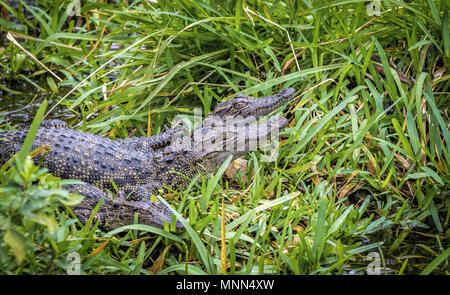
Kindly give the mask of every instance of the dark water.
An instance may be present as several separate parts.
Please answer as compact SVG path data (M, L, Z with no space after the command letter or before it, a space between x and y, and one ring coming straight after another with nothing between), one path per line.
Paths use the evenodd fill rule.
M44 92L37 89L26 82L19 80L9 81L0 77L0 85L21 93L12 93L0 88L0 125L7 123L13 126L16 125L22 127L30 125L40 105L45 99L49 100L49 106L47 111L54 105L57 103L59 96L52 96L52 92ZM58 105L45 119L60 119L64 121L74 118L75 114L62 105ZM43 88L49 87L39 81L33 81L39 84L41 84Z
M378 242L384 243L379 248L375 248L363 254L364 258L351 264L347 273L352 274L354 273L367 274L367 266L377 258L381 268L379 274L397 274L400 270L407 259L407 261L402 273L412 275L420 274L437 256L442 253L441 246L444 250L449 247L447 240L443 233L433 232L432 230L423 228L405 228L398 226L391 226L374 232L368 235L367 239L363 241L363 244ZM430 273L433 274L448 274L450 270L445 261ZM398 238L404 235L404 240L398 243ZM371 257L367 257L371 253ZM440 243L438 242L439 237Z
M16 77L20 74L25 76L44 89L49 89L45 75L41 75L36 77L32 77L33 72L23 70L13 75L5 68L0 68L0 86L0 103L0 128L7 123L11 125L24 126L30 125L39 107L45 98L49 101L48 111L57 101L58 97L62 97L64 91L68 92L70 89L65 90L60 88L59 96L52 96L51 90L43 91L27 82L24 79ZM45 119L56 119L67 120L74 117L75 114L63 106L57 106ZM0 51L7 50L10 41L6 39L7 30L0 30ZM8 22L20 25L22 22L18 20L10 13L5 10L2 14ZM30 22L36 22L33 15L27 9L23 9L24 16ZM28 34L39 36L39 24L35 23L35 28L28 28ZM19 11L19 1L15 0L8 0L7 4ZM33 7L38 7L39 3L35 0L23 0L24 3ZM4 63L7 67L11 67L6 53L0 61ZM8 91L9 89L15 92Z

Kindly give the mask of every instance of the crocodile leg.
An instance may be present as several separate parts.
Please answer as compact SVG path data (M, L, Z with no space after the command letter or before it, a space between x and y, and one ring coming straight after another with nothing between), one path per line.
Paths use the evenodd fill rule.
M63 189L70 191L68 192L79 194L85 196L85 197L81 203L74 206L72 209L80 221L84 224L87 222L93 210L99 201L103 198L110 198L110 196L96 187L92 185L88 184L71 184L67 185L63 185ZM99 209L95 217L96 221L100 219L100 226L104 225L105 221L104 217L102 213L103 210Z
M96 221L100 221L100 226L106 228L113 229L127 225L134 224L135 216L138 213L138 223L163 228L165 222L171 224L172 214L170 209L158 201L128 201L121 198L113 198L93 185L87 184L70 184L63 187L73 193L77 193L85 196L82 202L71 208L82 223L86 223L92 211L98 203L103 197L103 202L95 216ZM176 220L176 229L180 230L184 228L181 222Z

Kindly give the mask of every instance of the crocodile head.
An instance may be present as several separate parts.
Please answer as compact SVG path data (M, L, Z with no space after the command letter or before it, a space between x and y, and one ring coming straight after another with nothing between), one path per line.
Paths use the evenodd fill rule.
M234 99L219 103L216 107L200 124L194 125L188 124L183 120L176 122L182 126L172 127L173 132L170 138L173 146L179 146L179 142L184 140L187 137L192 137L192 133L197 134L201 133L202 138L219 138L224 136L223 128L220 132L215 132L215 128L225 126L241 126L253 123L259 118L269 114L294 97L296 90L293 88L285 88L278 93L273 95L261 98L256 98L240 94L236 95Z
M202 127L194 130L194 132L184 137L180 137L173 141L170 146L161 151L159 151L153 155L154 162L153 167L159 171L158 177L165 179L167 185L175 188L185 185L199 173L208 176L212 174L226 161L229 156L236 158L246 154L251 151L267 146L267 142L270 142L273 151L277 151L279 133L287 124L287 119L280 116L275 116L264 122L248 124L246 121L244 126L226 125ZM175 170L177 173L170 172Z
M200 171L208 175L213 173L226 161L229 156L236 158L242 156L251 151L267 146L267 142L278 143L279 132L287 125L287 119L280 116L276 116L264 122L252 124L248 124L244 126L231 126L227 125L219 127L208 127L207 132L203 132L203 135L198 142L194 142L194 147L191 153L192 157ZM275 149L279 146L276 144ZM200 132L205 130L197 130Z
M225 117L232 117L241 116L245 117L252 116L257 119L261 116L265 116L275 110L288 101L295 95L296 90L293 88L285 88L278 93L273 95L261 98L255 98L241 94L237 94L234 99L219 103L214 110L207 117L216 116L225 119Z

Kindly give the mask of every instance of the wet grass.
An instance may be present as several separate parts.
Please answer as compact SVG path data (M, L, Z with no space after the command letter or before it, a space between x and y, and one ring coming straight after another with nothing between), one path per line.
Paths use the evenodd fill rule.
M312 4L299 1L180 1L120 1L116 3L83 2L79 15L67 16L68 1L19 1L15 6L1 0L0 95L0 112L4 113L2 129L12 128L20 117L11 118L11 112L22 106L9 104L14 100L25 106L38 94L37 102L50 101L44 117L61 118L76 128L114 138L156 134L179 113L191 119L194 107L201 107L206 115L218 102L242 93L260 97L273 93L284 87L296 87L298 96L281 111L291 122L283 133L278 158L273 162L262 162L262 151L249 153L237 166L242 170L233 176L221 170L214 176L162 197L179 214L187 219L186 231L178 233L135 224L110 232L101 231L94 225L80 226L69 210L65 214L54 204L67 201L63 192L55 190L47 212L44 206L36 206L42 219L31 218L29 211L11 211L7 200L33 194L35 189L58 189L60 181L19 160L3 168L1 174L0 264L3 273L65 273L71 262L67 255L76 252L81 256L81 273L94 274L221 274L366 274L373 262L379 262L383 274L448 274L449 241L449 137L448 124L450 48L447 7L444 1L383 1L380 16L368 16L365 1L318 1ZM24 108L23 123L31 123L37 108Z

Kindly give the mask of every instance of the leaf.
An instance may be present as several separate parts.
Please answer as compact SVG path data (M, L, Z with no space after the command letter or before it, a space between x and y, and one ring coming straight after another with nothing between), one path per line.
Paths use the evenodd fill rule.
M80 235L81 237L85 237L89 232L92 226L92 223L95 217L95 216L99 209L101 205L104 201L104 196L96 205L92 211L86 223L82 228L80 232Z
M428 167L426 166L424 166L420 168L428 174L428 176L429 176L442 185L444 185L444 183L437 173Z
M329 236L336 231L337 231L348 215L353 209L353 205L349 205L351 206L347 208L342 215L341 214L337 220L333 223L328 231L327 236Z
M353 255L368 251L379 246L383 244L383 242L377 242L367 245L361 246L357 248L347 251L347 254L353 254Z
M408 48L408 51L410 51L424 45L432 43L430 40L424 40L420 41Z
M268 46L264 48L264 50L271 58L273 62L275 67L278 71L279 72L281 72L281 68L279 63L274 53L270 47Z
M306 136L305 136L295 148L291 150L290 156L291 156L299 152L305 145L309 143L316 134L332 119L341 111L347 106L347 104L351 102L357 98L356 94L355 96L348 97L332 110L322 117L320 121L310 129Z
M55 217L52 215L48 215L43 212L39 211L35 213L36 218L33 218L34 221L44 225L47 226L49 234L53 234L56 228L57 224Z
M67 195L69 196L68 197L60 199L61 203L67 206L73 206L78 204L81 203L85 196L78 194L71 193Z
M319 209L318 214L315 232L314 236L313 249L313 253L317 255L317 259L320 259L320 254L322 251L323 238L325 233L325 221L326 217L325 215L328 204L328 201L326 197L322 197L320 201Z
M281 76L277 78L268 80L255 86L249 87L239 93L247 95L255 93L261 91L261 92L276 85L286 82L293 83L302 80L303 77L316 73L332 70L337 68L342 67L343 64L339 63L340 64L335 64L323 66L318 67L304 70ZM356 96L351 99L352 101Z
M18 160L20 164L19 164L21 167L24 162L26 157L30 150L34 140L35 136L43 117L48 104L47 100L44 100L40 106L38 110L28 131L27 135L20 151L18 154Z
M176 242L183 243L183 240L177 236L173 234L152 226L139 224L131 224L133 225L128 225L120 227L106 233L104 236L106 238L112 237L114 235L121 232L131 230L136 230L140 231L153 233L167 238Z
M53 78L49 76L47 78L47 82L51 90L56 93L58 92L58 88Z
M447 58L450 57L450 38L449 29L448 10L445 10L442 25L442 37L444 45L444 48L445 54Z
M437 257L422 271L421 275L427 275L429 274L435 269L445 260L450 256L450 248L447 248L444 252Z
M24 236L19 232L12 228L9 228L5 234L4 239L4 240L12 249L17 260L19 264L25 259L26 255L26 240Z
M137 258L135 262L135 266L132 272L132 274L140 274L144 260L146 247L145 241L142 241L140 245L139 252Z
M224 212L225 208L224 197L222 197L222 201L221 218L221 258L220 256L221 264L221 274L223 275L227 274L226 255L226 249L225 230L225 214Z
M179 212L178 212L173 208L161 197L157 196L160 202L161 202L169 209L184 226L186 230L191 238L202 261L208 273L212 275L212 271L213 263L212 258L209 254L205 246L202 242L200 238L195 231L190 225L189 222L184 219Z
M402 144L403 147L407 153L407 157L408 155L411 159L415 160L413 151L412 150L411 146L409 143L409 141L406 136L402 129L400 124L396 118L393 118L392 121L393 126L398 135L399 139Z
M186 265L184 264L177 264L168 267L160 271L159 274L160 275L166 274L172 272L178 271L182 272L186 275L206 275L207 273L199 267L195 265L189 265L189 272L187 273L185 273L186 269Z
M88 256L89 257L93 256L103 250L108 243L109 243L110 239L109 239L105 241L101 244L101 245L94 249L92 251Z
M203 209L207 209L206 208L209 202L211 196L214 190L217 186L219 181L230 163L233 157L230 155L217 171L215 175L208 180L206 191L204 195L203 196L201 205Z
M424 97L425 96L427 101L431 108L433 113L435 116L438 122L445 139L447 145L450 145L450 133L440 113L440 112L437 107L434 100L435 100L433 96L428 94L429 93L424 93Z
M259 206L247 212L227 225L226 227L226 231L229 232L247 219L258 213L267 209L283 203L292 199L296 197L301 193L297 191L286 195L282 197L269 202L265 204Z
M158 274L162 269L166 255L171 246L172 245L168 245L158 257L152 266L149 270L150 271L154 274Z
M436 227L439 232L442 232L443 230L439 217L435 204L433 200L431 200L431 201L428 208L430 213L432 216L433 222L435 223Z
M314 164L313 162L308 162L304 164L299 164L295 165L292 167L284 171L285 173L290 174L296 174L304 172L310 169Z
M406 179L418 179L427 177L431 177L432 178L436 181L442 185L444 185L444 183L437 173L429 168L429 167L424 166L420 168L424 171L422 172L412 173L407 176Z

